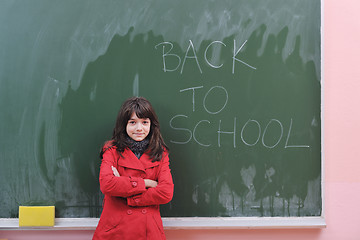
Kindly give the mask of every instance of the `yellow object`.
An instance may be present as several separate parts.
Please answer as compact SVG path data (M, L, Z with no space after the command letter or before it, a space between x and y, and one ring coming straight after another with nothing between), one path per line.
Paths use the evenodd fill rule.
M35 226L54 226L55 220L55 206L19 206L19 225L20 227Z

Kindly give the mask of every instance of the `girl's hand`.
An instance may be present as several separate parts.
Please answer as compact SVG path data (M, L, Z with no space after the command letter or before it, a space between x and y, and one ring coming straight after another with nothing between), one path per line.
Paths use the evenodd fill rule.
M148 179L144 179L146 189L147 188L155 188L158 184L158 182L153 180Z
M120 177L120 174L119 173L115 167L111 166L114 176L119 177Z

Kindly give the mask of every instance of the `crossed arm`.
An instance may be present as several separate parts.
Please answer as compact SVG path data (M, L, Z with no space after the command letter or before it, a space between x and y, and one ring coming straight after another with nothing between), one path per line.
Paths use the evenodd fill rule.
M157 186L158 184L158 182L150 179L144 179L146 189L147 188L153 188ZM113 166L111 166L111 168L115 177L120 177L120 175L116 168Z
M126 198L129 206L146 206L164 204L168 203L173 198L173 183L169 165L169 160L166 154L159 167L158 180L145 179L138 177L131 177L121 176L118 171L114 166L116 157L116 149L109 149L104 153L102 163L100 169L100 188L103 193L112 196Z

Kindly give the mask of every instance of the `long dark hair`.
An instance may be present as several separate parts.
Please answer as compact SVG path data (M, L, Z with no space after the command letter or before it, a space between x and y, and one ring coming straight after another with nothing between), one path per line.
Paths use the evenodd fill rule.
M147 137L149 140L149 145L146 151L149 155L153 162L156 161L160 161L165 150L168 151L168 148L165 143L163 139L160 131L160 127L159 123L158 118L151 104L148 100L143 97L131 97L125 101L122 105L117 117L115 126L113 130L112 145L117 147L117 150L120 154L123 153L126 148L130 146L130 139L126 132L126 128L128 121L134 112L138 118L149 118L151 124L149 133Z

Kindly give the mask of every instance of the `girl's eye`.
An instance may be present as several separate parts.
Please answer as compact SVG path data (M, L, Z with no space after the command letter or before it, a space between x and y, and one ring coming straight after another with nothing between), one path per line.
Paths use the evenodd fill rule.
M135 124L135 121L129 121L130 124Z

